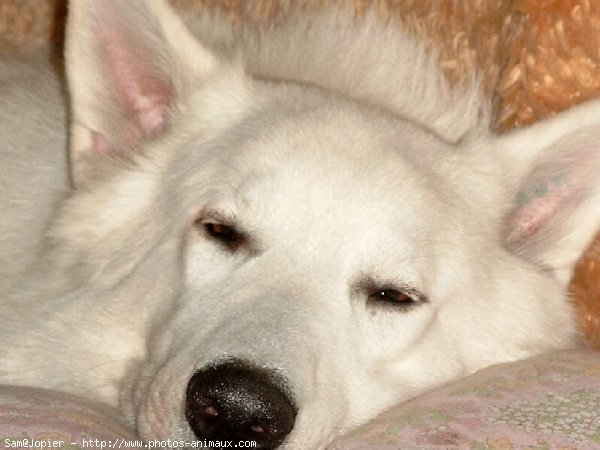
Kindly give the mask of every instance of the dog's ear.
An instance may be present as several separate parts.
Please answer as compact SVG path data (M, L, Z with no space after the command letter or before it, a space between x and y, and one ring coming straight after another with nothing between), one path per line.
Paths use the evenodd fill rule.
M575 263L600 227L600 121L600 101L593 101L573 108L552 118L523 129L516 130L499 139L499 159L507 158L506 171L509 183L513 188L510 193L513 206L507 216L507 242L515 251L548 267L565 283L569 280Z
M173 113L179 108L189 86L200 77L209 75L217 65L217 59L192 36L169 5L162 0L77 0L70 3L67 32L66 65L71 101L71 164L73 181L77 184L91 174L100 155L117 158L126 158L150 141L157 139L167 130Z

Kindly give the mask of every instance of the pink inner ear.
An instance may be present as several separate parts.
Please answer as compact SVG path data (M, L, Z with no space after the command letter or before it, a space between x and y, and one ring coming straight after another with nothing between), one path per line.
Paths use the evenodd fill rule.
M131 60L119 59L116 63L117 78L122 82L122 88L126 101L126 107L143 138L152 138L164 130L169 106L172 99L172 90L170 84L157 77L153 77L148 73L139 73L138 68Z
M561 216L567 216L570 211L570 206L581 193L581 184L571 181L566 175L562 174L545 180L540 180L529 184L517 194L517 207L509 221L508 245L518 246L535 235L548 224ZM574 174L570 174L572 179Z
M152 137L164 130L166 122L166 116L168 112L169 101L171 96L169 86L164 84L156 87L153 94L145 96L141 94L134 97L133 108L136 112L137 120L145 137Z
M104 69L107 86L112 97L110 101L115 102L118 111L120 108L126 121L126 129L124 135L127 144L135 148L143 140L155 137L165 130L169 108L173 100L173 89L165 73L160 74L155 61L161 57L154 48L154 52L110 27L100 25L98 36L101 42L100 47L100 66Z

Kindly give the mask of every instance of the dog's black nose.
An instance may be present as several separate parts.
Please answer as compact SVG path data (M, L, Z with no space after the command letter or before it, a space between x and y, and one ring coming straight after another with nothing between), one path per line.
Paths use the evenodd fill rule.
M193 375L188 385L186 403L186 418L198 439L229 441L255 441L258 449L274 449L278 447L293 428L297 410L293 402L280 386L276 375L269 371L253 367L240 361L233 361L224 363L199 371Z

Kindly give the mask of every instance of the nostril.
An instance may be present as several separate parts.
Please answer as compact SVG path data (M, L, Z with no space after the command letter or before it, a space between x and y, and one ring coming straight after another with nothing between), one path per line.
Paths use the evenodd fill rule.
M216 427L218 426L218 418L221 413L220 409L215 400L206 397L197 393L191 395L191 399L189 395L188 398L186 408L186 415L190 424L194 430L204 434L209 433Z
M280 445L292 429L297 411L296 407L283 387L280 379L271 371L256 368L241 361L230 361L201 370L193 375L188 384L186 403L186 417L191 428L199 439L226 440L251 440L256 442L257 448L273 449Z
M210 416L215 417L219 415L219 411L216 406L210 405L205 408L205 412L207 416Z

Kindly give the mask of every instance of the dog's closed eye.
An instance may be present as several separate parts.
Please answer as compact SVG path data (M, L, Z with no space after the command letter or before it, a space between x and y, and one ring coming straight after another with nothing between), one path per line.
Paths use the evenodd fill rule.
M376 289L368 294L368 300L373 303L380 303L382 302L408 305L414 303L416 300L406 293L396 289L386 288L381 289Z
M197 224L204 232L207 237L212 240L223 246L230 251L235 251L245 243L245 235L237 230L235 226L222 223L204 222L199 221Z
M376 283L375 281L370 280L359 283L359 289L367 299L367 306L376 308L381 307L388 307L394 309L405 310L420 303L426 302L426 297L413 288L405 286L400 286L389 284Z

